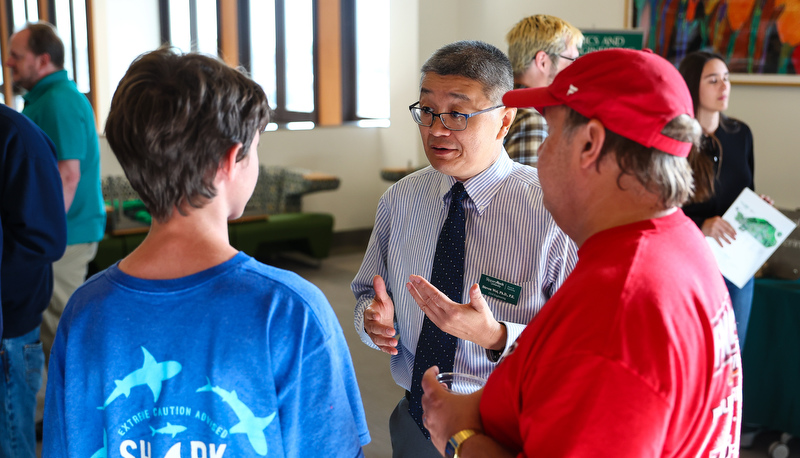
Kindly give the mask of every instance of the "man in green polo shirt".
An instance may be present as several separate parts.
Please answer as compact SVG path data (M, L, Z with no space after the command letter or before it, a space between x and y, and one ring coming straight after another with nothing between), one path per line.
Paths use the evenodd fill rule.
M28 23L11 37L6 65L10 68L15 85L25 89L25 107L22 111L48 135L56 146L58 166L62 181L67 221L67 248L63 257L53 265L54 277L53 296L44 316L40 334L47 360L59 319L69 297L85 280L88 264L95 256L98 241L103 238L106 218L100 183L100 154L93 110L88 100L69 79L64 65L64 46L54 27L49 22Z

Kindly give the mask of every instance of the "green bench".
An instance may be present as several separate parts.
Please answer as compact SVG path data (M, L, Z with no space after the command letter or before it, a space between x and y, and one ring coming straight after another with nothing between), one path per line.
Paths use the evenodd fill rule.
M334 219L331 214L302 212L302 197L309 193L337 189L340 183L338 177L293 168L261 166L259 178L253 196L246 206L243 218L229 222L229 235L232 246L264 262L276 254L284 252L298 252L317 261L329 256L333 230ZM149 225L134 219L124 213L122 204L139 198L124 176L107 176L102 179L103 197L112 204L108 209L108 219L106 235L99 244L97 254L89 269L93 273L109 267L135 249L145 238Z

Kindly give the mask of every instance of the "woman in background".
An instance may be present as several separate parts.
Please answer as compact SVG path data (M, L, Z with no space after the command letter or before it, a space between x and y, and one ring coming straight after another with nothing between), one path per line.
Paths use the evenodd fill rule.
M729 70L722 57L718 54L699 51L687 55L679 65L679 70L687 84L694 104L695 117L703 128L704 134L699 153L689 158L694 174L696 191L692 201L683 207L684 213L693 220L707 237L711 237L721 246L732 243L736 236L736 229L721 217L735 200L744 188L754 189L754 167L753 138L750 128L741 121L725 116L722 112L727 109L730 92ZM754 282L752 278L740 289L725 278L736 319L740 345L743 349L752 303ZM773 203L769 196L761 196L767 203Z

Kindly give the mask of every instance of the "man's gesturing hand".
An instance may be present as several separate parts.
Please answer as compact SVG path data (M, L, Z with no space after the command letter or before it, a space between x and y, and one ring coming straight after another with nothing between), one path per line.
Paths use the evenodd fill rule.
M385 283L381 276L377 275L373 279L373 284L375 296L372 303L367 307L364 313L364 329L375 345L379 347L382 351L395 356L398 352L396 348L398 341L395 337L396 332L393 326L394 320L394 305L386 290Z
M477 283L470 288L470 304L460 304L453 301L423 278L412 274L406 287L427 317L443 331L462 339L471 341L487 349L494 350L501 350L505 347L507 335L505 326L494 319L493 315L481 293Z

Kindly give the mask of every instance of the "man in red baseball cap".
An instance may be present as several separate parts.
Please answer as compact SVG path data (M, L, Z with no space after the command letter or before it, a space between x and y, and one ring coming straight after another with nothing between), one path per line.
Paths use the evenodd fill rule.
M693 179L687 159L702 131L694 119L690 94L677 70L664 59L646 51L608 50L588 54L560 73L549 87L509 91L502 100L509 107L534 107L545 115L551 133L540 149L539 169L545 205L561 228L579 245L579 261L570 276L509 350L482 390L471 396L452 395L436 382L437 368L431 368L423 378L425 422L435 445L448 456L645 457L738 456L741 412L741 361L734 319L725 285L700 231L679 207L693 193ZM421 307L448 300L420 279L410 284Z

